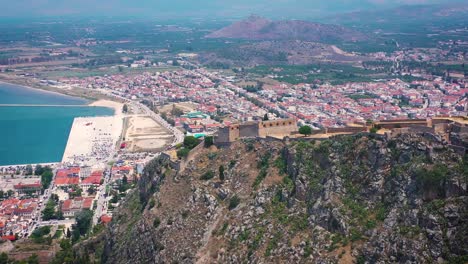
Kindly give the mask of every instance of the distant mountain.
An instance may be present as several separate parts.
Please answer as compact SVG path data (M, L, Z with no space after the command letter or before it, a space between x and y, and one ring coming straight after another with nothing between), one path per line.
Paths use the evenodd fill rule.
M368 11L361 11L342 14L329 17L323 20L327 23L332 23L346 25L360 25L372 23L375 24L383 24L390 23L394 24L397 20L400 23L415 22L422 23L434 21L441 21L446 20L454 22L454 20L460 21L468 21L468 4L464 3L453 4L429 5L407 5L389 9Z
M316 23L298 20L293 20L273 21L257 16L251 16L248 18L238 22L207 35L208 38L229 38L253 40L299 40L319 42L342 41L358 41L367 39L367 36L362 33L342 26Z

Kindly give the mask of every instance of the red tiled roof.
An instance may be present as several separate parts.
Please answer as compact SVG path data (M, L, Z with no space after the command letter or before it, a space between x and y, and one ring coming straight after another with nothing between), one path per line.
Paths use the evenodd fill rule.
M107 215L102 215L100 219L101 219L101 222L105 224L109 223L112 219L112 217Z
M95 198L89 197L85 199L84 200L82 204L82 209L90 209L92 205L92 203L94 199Z
M96 184L96 185L100 184L101 178L103 177L99 176L91 176L82 180L81 184Z
M56 185L68 185L79 184L79 178L77 177L57 177L55 181Z
M70 200L65 200L62 204L62 211L66 211L70 210L70 205L71 207L72 200L68 199Z
M15 190L16 189L33 188L41 188L42 186L40 182L38 181L39 182L28 184L24 184L20 182L19 184L14 185Z
M16 239L17 238L13 235L6 235L8 236L4 236L0 237L4 240L6 240L15 241Z

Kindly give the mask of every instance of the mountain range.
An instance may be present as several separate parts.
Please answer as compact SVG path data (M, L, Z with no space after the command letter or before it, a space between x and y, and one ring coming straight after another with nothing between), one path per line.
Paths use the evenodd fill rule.
M207 35L206 38L227 38L253 40L299 40L319 42L340 41L359 41L367 39L366 35L358 31L338 25L324 24L298 20L286 20L274 21L258 16L252 15L246 19L232 24L228 26Z

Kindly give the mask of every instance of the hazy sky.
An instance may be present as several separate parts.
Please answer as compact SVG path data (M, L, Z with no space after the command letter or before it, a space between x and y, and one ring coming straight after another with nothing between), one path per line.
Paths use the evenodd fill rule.
M180 17L188 16L199 17L234 17L245 16L253 13L273 17L318 17L340 12L346 12L374 8L392 7L403 4L424 4L457 2L461 0L325 0L208 0L0 0L0 17L57 16L123 16Z

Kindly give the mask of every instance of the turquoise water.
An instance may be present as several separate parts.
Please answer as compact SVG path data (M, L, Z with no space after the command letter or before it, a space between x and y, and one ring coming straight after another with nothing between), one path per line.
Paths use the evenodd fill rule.
M61 161L66 145L74 117L93 116L104 116L113 114L113 109L101 107L46 107L42 106L38 107L25 106L11 107L0 106L0 165L39 163L57 162ZM0 83L0 104L30 104L53 105L83 105L88 102L83 99L16 86Z

